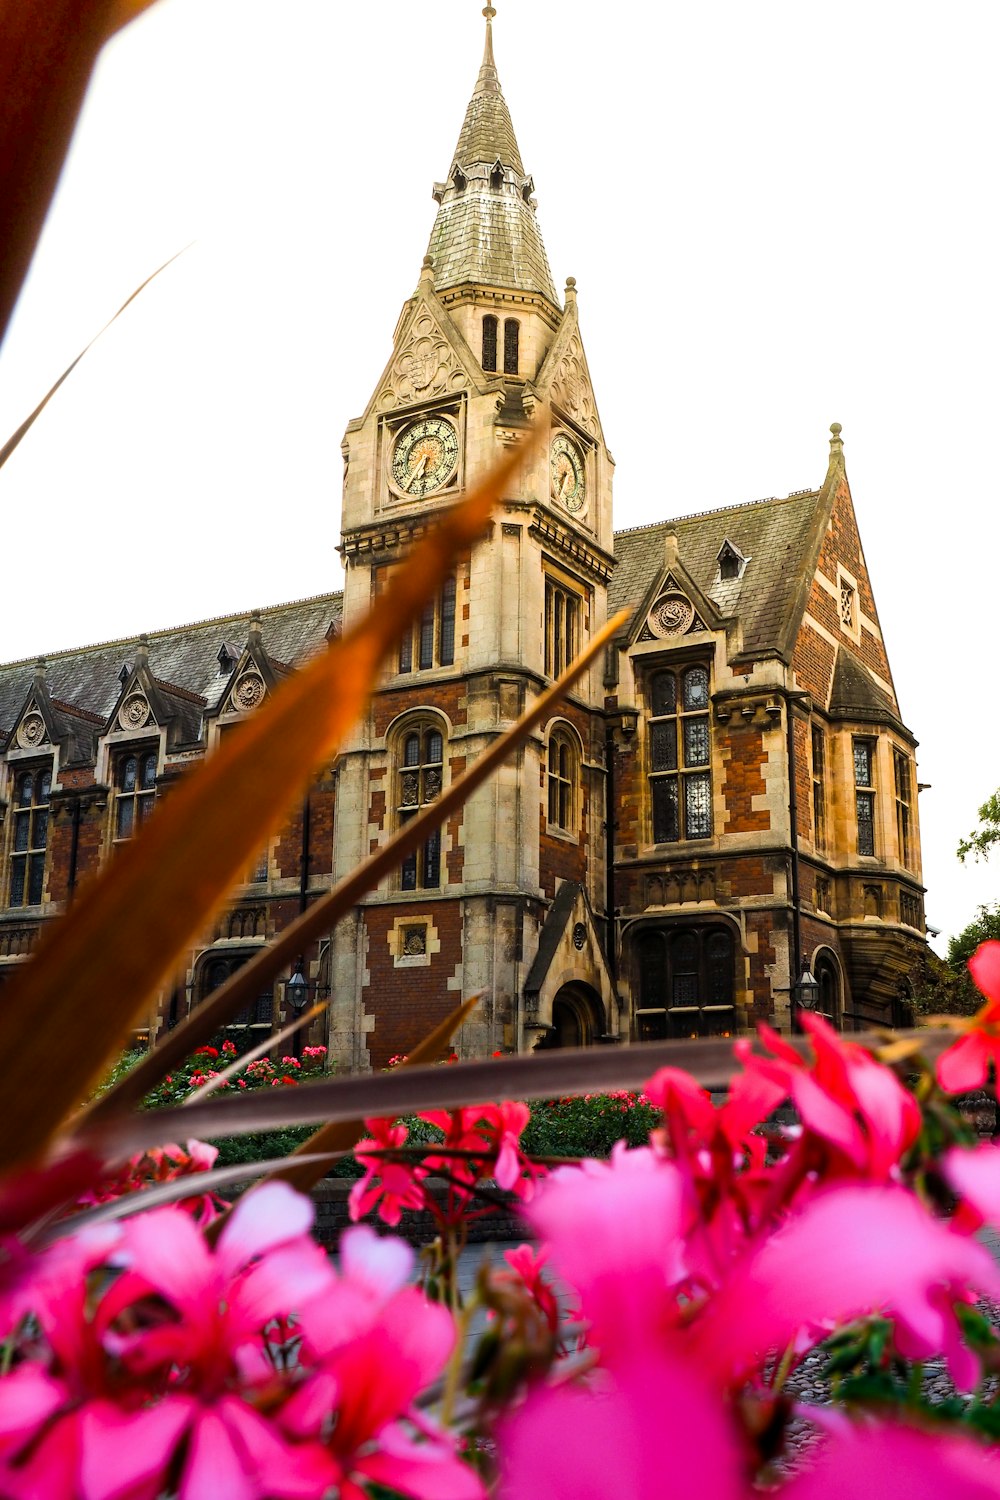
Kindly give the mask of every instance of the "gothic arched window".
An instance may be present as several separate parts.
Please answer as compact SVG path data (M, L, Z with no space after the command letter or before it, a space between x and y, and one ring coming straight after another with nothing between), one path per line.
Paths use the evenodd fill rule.
M482 366L485 373L497 372L498 320L496 316L487 313L483 318L482 327Z
M398 826L403 826L440 793L443 782L444 758L444 738L437 725L415 723L407 726L398 741L399 749L396 773L396 805ZM440 830L435 830L418 848L407 856L401 868L400 885L403 890L436 889L441 885Z
M712 829L709 714L709 675L706 666L694 665L678 670L658 670L651 675L648 688L649 714L649 776L652 811L652 836L654 844L711 837Z
M155 751L141 752L128 751L120 756L116 765L115 788L114 838L117 842L131 838L152 812L155 802L155 788L157 768L157 755Z
M40 904L43 899L44 879L51 783L51 772L46 766L24 772L17 776L14 789L13 834L10 862L9 907L17 907Z
M504 373L516 375L519 369L519 322L514 319L506 319L504 325Z
M576 830L576 815L577 757L574 744L569 734L564 731L554 730L549 739L547 761L547 828L573 834Z
M635 950L638 985L637 1019L639 1040L675 1037L730 1035L735 1029L735 947L732 933L727 926L683 927L648 928L637 936Z

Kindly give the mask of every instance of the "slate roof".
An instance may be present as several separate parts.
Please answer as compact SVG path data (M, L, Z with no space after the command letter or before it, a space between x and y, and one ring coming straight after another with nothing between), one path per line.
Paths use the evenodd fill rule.
M878 687L865 667L842 645L838 651L832 682L829 709L831 713L865 717L871 715L880 720L898 715L897 706L889 696Z
M223 641L241 649L248 639L253 612L249 611L148 634L149 669L173 709L182 717L184 738L197 738L203 702L209 706L215 705L229 678L221 673L218 654ZM47 658L45 679L48 692L68 712L82 710L104 722L115 707L123 687L119 676L123 665L131 666L136 659L137 641L131 638L52 654ZM339 591L259 611L263 646L282 663L303 661L324 649L331 623L340 624L344 596ZM0 666L0 741L8 734L22 708L35 675L33 659Z
M609 615L619 609L639 610L665 569L665 544L668 534L676 535L678 562L693 582L724 616L738 616L742 625L743 650L749 653L784 652L789 623L794 613L803 578L813 570L820 492L816 490L724 508L616 533L613 540L617 564L609 588ZM739 579L720 580L718 554L727 539L747 560ZM631 621L622 634L629 634Z
M537 994L540 990L559 945L577 898L584 889L578 882L564 881L560 886L548 911L539 936L539 946L526 978L524 987L526 992Z
M492 52L491 22L488 17L485 53L477 82L462 125L452 164L461 171L458 182L451 171L448 181L434 187L439 207L428 245L437 291L471 282L540 293L558 307L558 300L533 205L529 201L533 185L525 174L508 107L503 97ZM499 161L502 171L500 180L494 180L494 168Z

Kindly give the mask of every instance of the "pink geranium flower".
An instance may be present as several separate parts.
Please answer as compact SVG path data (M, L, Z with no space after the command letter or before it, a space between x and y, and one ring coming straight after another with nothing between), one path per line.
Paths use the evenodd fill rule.
M979 1378L979 1363L962 1342L953 1304L977 1295L1000 1299L1000 1272L985 1248L931 1216L913 1194L901 1187L851 1183L818 1193L778 1231L770 1235L733 1266L725 1282L691 1329L702 1367L728 1381L750 1371L795 1341L804 1351L836 1326L877 1310L894 1320L896 1345L905 1358L923 1359L943 1354L957 1386L969 1390Z
M122 1233L130 1267L101 1300L101 1320L115 1349L131 1370L142 1375L179 1368L190 1372L200 1391L222 1389L236 1360L265 1379L270 1372L259 1336L266 1324L301 1310L331 1287L333 1277L325 1256L309 1235L313 1217L312 1203L282 1183L270 1183L246 1194L237 1205L212 1250L188 1218L172 1209L155 1210L128 1220ZM131 1333L113 1331L124 1313L154 1295L162 1299L176 1316Z
M365 1169L365 1176L353 1185L349 1198L349 1212L352 1220L357 1220L377 1207L380 1219L391 1226L398 1226L404 1209L418 1210L427 1206L425 1195L421 1182L427 1173L426 1165L394 1162L372 1152L383 1153L404 1145L408 1135L407 1128L388 1119L373 1118L364 1121L370 1135L357 1143L354 1156Z
M500 1429L501 1466L500 1500L668 1500L750 1500L750 1489L743 1479L742 1452L717 1394L705 1387L695 1367L661 1351L642 1349L591 1390L570 1386L535 1391L517 1413L508 1417Z
M1000 1500L1000 1455L970 1437L919 1430L898 1425L852 1424L841 1422L815 1455L807 1470L781 1490L782 1500L870 1500L874 1483L883 1483L890 1493L911 1500Z
M824 1175L861 1175L880 1181L892 1175L902 1155L920 1133L920 1108L891 1071L856 1044L845 1041L819 1016L803 1014L800 1021L813 1042L814 1061L808 1062L773 1030L762 1023L758 1032L774 1056L764 1058L753 1053L747 1041L737 1041L734 1049L744 1067L744 1080L733 1081L734 1108L742 1111L751 1092L755 1099L755 1109L775 1107L782 1097L792 1097L809 1139L825 1145Z
M951 1094L981 1089L985 1083L991 1061L996 1069L1000 1063L1000 942L989 941L980 945L968 964L969 971L976 985L986 998L986 1003L975 1016L965 1023L965 1033L937 1059L936 1074L940 1087Z

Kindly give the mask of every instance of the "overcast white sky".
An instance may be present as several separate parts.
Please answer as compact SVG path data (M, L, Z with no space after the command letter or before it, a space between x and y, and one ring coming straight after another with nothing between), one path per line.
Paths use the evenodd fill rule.
M819 484L825 472L829 422L843 422L847 466L903 715L918 737L927 918L947 936L1000 894L1000 865L959 867L953 849L1000 778L997 640L998 251L995 200L1000 10L992 0L896 4L886 0L719 0L705 5L497 0L496 54L557 285L576 275L584 339L616 471L616 525L623 527ZM433 219L432 182L446 173L482 52L479 0L163 0L105 50L34 266L0 358L0 441L16 426L66 364L144 276L185 244L193 246L145 292L68 381L1 477L5 569L0 655L6 661L338 588L339 445L346 422L362 411L389 352L398 310L414 288Z

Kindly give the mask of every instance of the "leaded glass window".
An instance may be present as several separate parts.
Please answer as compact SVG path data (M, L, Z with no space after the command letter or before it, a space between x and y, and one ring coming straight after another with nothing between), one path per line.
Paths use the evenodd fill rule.
M720 927L666 927L641 932L635 945L638 986L637 1033L639 1040L673 1037L731 1035L736 1025L735 996L735 947L731 930Z
M711 747L709 717L709 672L704 666L694 665L678 670L661 669L653 673L647 684L647 696L650 707L649 730L649 771L653 842L662 843L712 837Z
M572 745L566 733L554 732L549 741L547 773L548 791L548 803L547 826L565 832L574 832L574 794L576 759Z
M498 321L496 316L488 314L483 317L482 332L482 366L485 373L496 372L497 366Z
M897 832L897 853L900 863L909 868L911 857L911 787L910 760L907 754L897 748L893 752L895 788Z
M232 1028L258 1027L270 1029L273 1023L273 986L262 989L257 995L247 1002L228 1024ZM219 988L248 961L252 953L221 955L212 959L203 969L202 998L205 998Z
M40 905L43 899L51 782L51 771L43 767L19 773L15 782L13 802L13 839L10 860L9 907Z
M117 765L114 820L115 841L123 841L131 838L154 810L157 766L157 752L127 752L119 758Z
M548 576L545 581L544 626L544 670L547 676L558 677L574 658L580 647L581 598L568 587Z
M506 319L504 325L504 373L517 375L519 367L519 322L514 319Z
M813 819L813 839L817 849L825 845L826 823L825 768L825 741L822 727L814 724L812 728L812 787Z
M876 741L869 739L856 738L853 742L853 753L856 793L857 848L859 856L874 856L876 851L875 828L875 787L874 774Z
M443 735L436 729L424 726L415 728L406 734L402 742L399 768L397 772L397 817L400 827L406 824L423 806L432 801L441 791L443 779ZM440 832L435 830L419 848L408 855L402 864L400 882L402 890L435 889L440 886Z
M399 673L409 673L415 670L424 671L440 666L453 665L455 658L455 630L457 589L455 577L446 580L439 596L426 605L416 623L404 635L400 643L399 662Z

